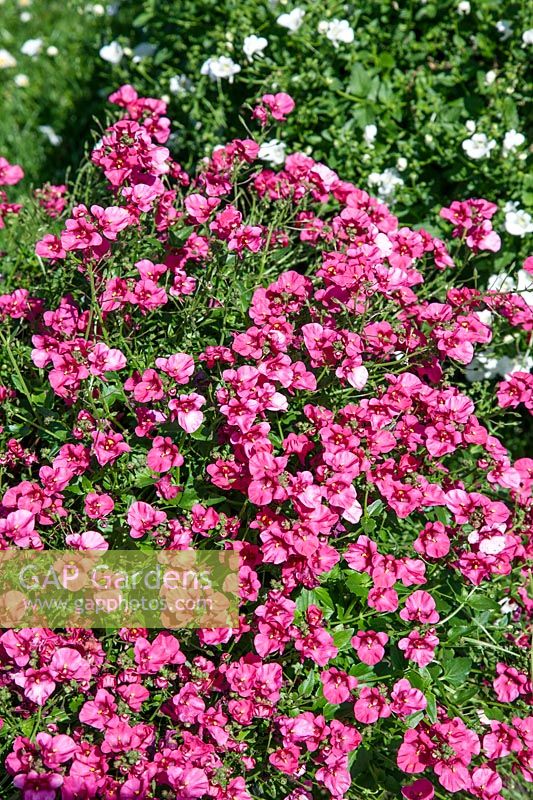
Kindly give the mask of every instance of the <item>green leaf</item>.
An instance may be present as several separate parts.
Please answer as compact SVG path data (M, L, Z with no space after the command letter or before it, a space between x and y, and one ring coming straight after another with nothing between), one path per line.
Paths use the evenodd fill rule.
M133 21L133 27L140 28L144 26L149 22L150 22L153 17L154 11L150 9L143 12L136 17Z
M361 526L365 534L371 534L375 529L377 524L375 520L364 517L361 521Z
M471 658L463 657L453 658L450 660L443 663L444 673L442 679L454 686L460 686L465 680L469 673L472 666Z
M35 723L34 717L27 718L29 719L22 720L18 723L18 727L19 727L22 734L28 737L32 734Z
M497 602L491 598L485 595L475 594L469 598L469 607L478 610L483 611L492 610L498 612L501 610Z
M445 508L441 507L437 507L434 511L435 511L435 515L439 521L445 525L449 523L450 517L449 512Z
M340 651L344 649L347 649L354 634L355 630L354 628L350 628L346 629L338 630L332 632L333 640L335 645L338 649Z
M372 77L365 69L361 63L357 62L353 66L348 87L349 92L352 93L358 97L364 98L368 96L373 86Z
M316 682L316 673L311 670L304 680L299 684L298 689L298 694L302 697L307 697L311 695Z
M377 499L368 506L366 510L365 516L372 516L377 514L384 506L383 500Z
M407 724L409 728L413 728L417 726L420 721L424 718L425 713L424 711L420 711L412 715L407 718Z
M320 608L324 613L325 617L329 617L335 610L335 605L327 590L323 587L319 587L313 590L302 590L296 601L296 606L299 611L305 611L309 606L314 605Z
M346 588L352 593L360 597L366 598L368 594L370 586L370 577L364 573L351 572L346 574L345 583Z
M357 664L349 670L349 674L356 677L364 683L368 681L376 680L376 676L372 667L363 663Z
M178 507L186 510L190 510L199 500L195 489L186 487L178 502Z
M431 723L434 724L437 720L437 709L436 700L435 696L431 693L427 693L426 698L427 702L426 713Z

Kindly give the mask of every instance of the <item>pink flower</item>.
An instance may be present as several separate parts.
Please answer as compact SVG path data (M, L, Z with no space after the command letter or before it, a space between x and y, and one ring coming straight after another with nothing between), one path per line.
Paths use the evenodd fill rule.
M140 683L134 683L120 686L117 691L119 695L128 705L131 709L137 712L141 711L142 703L150 697L150 691Z
M96 205L92 205L90 209L91 213L98 223L101 231L108 240L116 240L118 233L130 224L130 215L127 209L116 206L111 206L104 209L100 206Z
M177 420L178 424L188 433L194 433L202 424L204 417L203 412L200 410L206 402L206 398L196 393L191 393L187 395L184 394L170 400L169 405L172 418Z
M251 502L257 505L267 505L274 499L282 499L285 495L285 491L280 486L278 478L286 466L288 457L275 457L267 452L261 452L252 456L248 465L252 479L248 488L248 495Z
M519 671L500 662L496 667L498 676L493 682L494 689L500 702L512 702L519 697L520 694L526 693L528 681L527 676Z
M416 729L409 729L404 733L404 737L397 754L397 766L404 772L411 774L423 772L433 761L433 752L435 749L435 745L429 736L423 731Z
M91 434L93 441L93 452L100 466L104 466L117 460L123 454L131 450L130 446L125 442L121 433L96 431Z
M354 717L360 722L366 724L372 724L380 718L385 718L391 715L391 710L389 705L386 700L376 688L363 687L360 692L358 700L354 703Z
M157 285L153 280L147 279L141 279L135 283L134 289L130 299L133 304L138 306L143 314L149 311L153 311L167 303L168 299L165 289Z
M86 495L84 503L84 508L86 515L92 519L102 519L109 515L113 510L115 505L113 499L107 494L99 494L92 492Z
M162 473L166 472L174 467L183 465L184 461L177 447L172 441L170 437L156 436L153 441L152 447L148 453L146 461L148 467L154 471Z
M284 92L280 92L273 95L271 94L266 94L261 97L261 102L266 106L267 106L274 120L282 121L295 109L295 103L291 96Z
M74 680L79 682L88 681L91 677L91 669L87 660L83 658L79 651L71 647L61 647L54 652L50 662L49 671L54 680L61 682L66 682Z
M45 767L52 769L57 769L63 764L73 758L79 747L71 737L66 735L59 735L53 736L43 732L39 732L36 737L36 742L40 749L40 754Z
M374 587L368 592L367 602L369 607L374 608L381 613L390 613L396 611L398 607L398 595L395 590L391 588Z
M205 197L200 194L192 194L185 198L184 203L189 216L194 223L199 224L207 222L212 211L220 204L220 200L218 198L210 197Z
M24 800L56 800L57 794L56 790L63 785L63 776L59 774L42 772L38 773L34 770L30 769L27 773L16 775L13 780L14 786L22 791Z
M21 509L13 512L10 512L5 519L0 519L0 534L11 539L18 547L29 548L35 542L39 541L39 537L34 533L35 521L35 514L28 510Z
M91 353L88 356L88 360L91 365L89 369L90 373L94 375L103 375L107 372L122 370L127 364L126 358L119 349L112 349L103 343L97 343L93 348Z
M440 617L436 609L435 602L430 594L422 590L417 590L408 597L406 601L405 606L400 612L400 617L404 620L416 621L425 624L434 623L438 621Z
M338 704L345 702L350 698L352 690L357 686L357 680L343 671L333 667L322 672L320 677L323 685L323 690L324 696L329 703Z
M325 765L319 768L315 774L316 780L323 784L328 790L333 798L342 798L351 786L351 778L348 766L348 761L345 755L332 752L325 759Z
M420 667L424 667L432 661L433 662L435 649L439 645L439 640L435 634L430 630L423 633L415 630L410 632L408 636L399 640L398 645L399 649L404 651L406 658L413 661Z
M426 699L422 691L411 686L407 679L401 679L395 683L391 695L391 711L401 717L405 717L417 712L425 709L427 705Z
M190 378L194 371L194 362L193 357L185 353L177 353L165 358L157 358L155 363L158 368L174 379L177 383L184 384L188 383Z
M84 703L79 713L79 717L80 721L98 730L104 730L110 720L114 718L117 709L117 705L112 695L106 689L99 689L96 693L94 700L90 700Z
M437 521L427 523L415 542L413 544L414 549L419 553L430 558L440 558L446 556L450 549L450 541L443 523Z
M130 526L130 536L135 539L141 538L148 532L166 522L168 516L163 512L158 510L147 503L139 501L135 501L128 510L127 521Z
M474 769L471 775L471 784L469 788L469 792L482 800L488 800L498 795L503 787L503 782L497 771L486 766L482 766Z
M388 642L389 638L387 634L383 632L376 632L371 630L369 631L360 631L351 639L351 643L356 651L358 656L363 663L373 666L383 659L384 653L384 645Z
M434 772L438 775L440 784L451 793L468 789L470 785L470 775L466 766L461 758L458 756L449 758L446 761L440 760L434 765Z
M269 754L269 761L272 766L288 775L294 775L298 772L299 764L299 759L301 752L300 748L295 745L288 745Z
M68 546L81 551L86 550L92 550L105 551L109 549L109 545L105 538L99 532L90 530L81 533L69 534L64 538Z
M0 156L0 185L14 185L24 178L24 170L18 165L11 165L5 158Z
M403 796L408 800L432 800L435 794L434 788L430 781L424 778L422 778L409 785L403 786L401 790Z
M516 730L504 723L493 721L491 723L491 732L487 734L483 737L483 750L489 759L496 759L504 757L512 752L520 752L523 746L518 735Z
M35 253L42 258L53 259L62 259L66 257L66 251L63 246L60 239L56 236L51 234L46 234L43 238L36 243L35 249Z
M39 670L31 669L26 669L25 673L15 673L13 677L15 684L23 688L25 696L32 702L42 707L55 689L56 685L48 670L44 669Z

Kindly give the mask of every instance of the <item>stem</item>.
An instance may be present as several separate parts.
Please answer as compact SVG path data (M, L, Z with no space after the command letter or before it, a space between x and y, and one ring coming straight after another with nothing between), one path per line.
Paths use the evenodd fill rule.
M478 588L476 585L469 593L463 602L459 605L457 609L446 617L438 622L436 626L437 627L441 626L447 622L462 610L466 605L471 596L476 592Z
M2 332L0 330L0 338L4 346L6 352L16 374L22 388L22 390L28 401L35 414L35 410L30 393L20 370L11 350L11 342L5 338Z

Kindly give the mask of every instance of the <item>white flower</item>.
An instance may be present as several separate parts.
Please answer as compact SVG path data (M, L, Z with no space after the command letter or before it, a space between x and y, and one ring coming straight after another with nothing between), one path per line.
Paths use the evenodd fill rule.
M32 14L29 12L23 12L20 14L20 18L21 22L25 23L29 22L32 18Z
M515 612L519 607L517 603L513 599L508 597L504 597L498 601L502 614L511 614Z
M243 43L243 51L249 61L253 60L254 55L263 56L263 51L268 45L268 40L264 37L259 37L254 34L246 36Z
M177 95L182 95L186 94L194 89L192 82L188 79L186 75L182 74L180 75L176 75L170 78L169 83L169 90L172 94Z
M371 186L376 186L378 195L380 198L384 199L392 197L397 187L404 185L404 182L395 169L387 168L381 173L371 173L368 177L368 184Z
M396 167L399 172L405 171L406 168L407 170L408 163L407 159L404 157L399 157L397 160Z
M508 380L515 372L529 372L533 364L533 357L525 355L525 356L512 359L507 356L503 356L498 360L495 371L498 375Z
M492 327L493 316L490 310L485 309L481 311L474 312L480 321L488 327Z
M506 546L506 537L501 535L496 535L482 540L479 546L479 551L488 555L496 555L502 552Z
M212 57L206 60L202 66L201 71L201 75L208 75L212 80L221 79L227 79L231 84L233 81L234 75L241 71L241 67L230 58L226 56L221 56L219 57Z
M101 4L92 4L87 6L86 7L86 11L95 15L96 16L103 16L105 13L105 7Z
M124 55L124 48L116 41L114 41L109 44L103 46L99 51L100 57L105 61L114 65L119 64Z
M338 47L339 43L349 44L354 41L354 32L346 19L340 20L336 18L329 21L324 21L319 24L319 32L325 34L328 39L332 42L335 47Z
M506 293L514 291L516 284L512 277L504 273L490 275L487 284L487 291L500 292Z
M281 14L276 20L279 25L287 29L292 33L297 32L303 23L304 17L306 12L302 9L296 6L290 13Z
M508 233L514 236L520 236L520 237L533 232L533 220L530 214L529 214L524 210L517 208L518 209L508 210L505 216L505 228Z
M50 143L54 146L59 146L62 141L62 137L57 134L56 133L51 126L43 125L38 127L38 129L42 134L46 136Z
M519 206L519 205L518 201L510 201L506 202L503 209L504 213L508 213L509 212L518 210Z
M481 159L489 156L491 151L496 145L496 141L493 139L489 140L485 133L476 133L469 139L464 140L462 143L462 147L468 156L473 159Z
M499 20L495 26L497 31L500 35L500 40L505 41L512 35L513 31L511 23L509 20Z
M533 43L533 28L532 28L523 32L522 37L522 41L524 46L532 45Z
M476 130L476 122L472 120L467 120L465 124L465 126L466 130L470 133L474 133Z
M476 357L465 367L465 376L469 382L474 382L493 377L497 374L497 359L483 353L478 353Z
M492 720L488 718L484 711L480 709L475 710L481 724L486 725L490 725L492 721Z
M471 6L470 2L467 1L469 0L461 0L457 6L457 10L458 14L462 16L470 14L471 10Z
M503 144L503 154L506 155L510 152L521 146L525 141L525 136L513 129L505 133Z
M57 56L59 52L58 48L52 45L47 48L46 52L48 56L53 57Z
M16 59L5 49L0 49L0 69L6 69L15 67L17 63Z
M16 75L15 75L13 80L14 80L15 85L20 88L26 88L29 84L29 79L27 75L20 73Z
M497 77L497 74L495 70L490 70L486 73L485 78L485 82L488 86L492 85L495 81Z
M533 275L532 275L524 270L519 270L516 277L517 279L517 290L521 295L529 307L533 307Z
M377 126L374 124L369 124L364 127L363 137L366 144L371 147L373 146L373 143L377 136Z
M138 63L145 58L149 58L153 56L157 49L157 45L150 43L146 42L142 42L136 46L133 50L133 57L132 59L133 63Z
M276 139L263 143L260 147L258 155L260 158L275 165L280 165L284 163L286 154L286 144Z
M37 56L41 52L43 44L43 40L39 38L29 39L25 42L23 44L21 48L21 53L28 56L33 57Z

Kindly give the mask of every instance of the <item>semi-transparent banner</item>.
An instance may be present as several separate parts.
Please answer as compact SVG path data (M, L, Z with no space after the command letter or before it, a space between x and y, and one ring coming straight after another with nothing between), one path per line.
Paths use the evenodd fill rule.
M0 627L97 628L224 628L238 626L239 586L239 556L233 551L155 551L151 553L136 551L58 551L8 550L0 552Z

